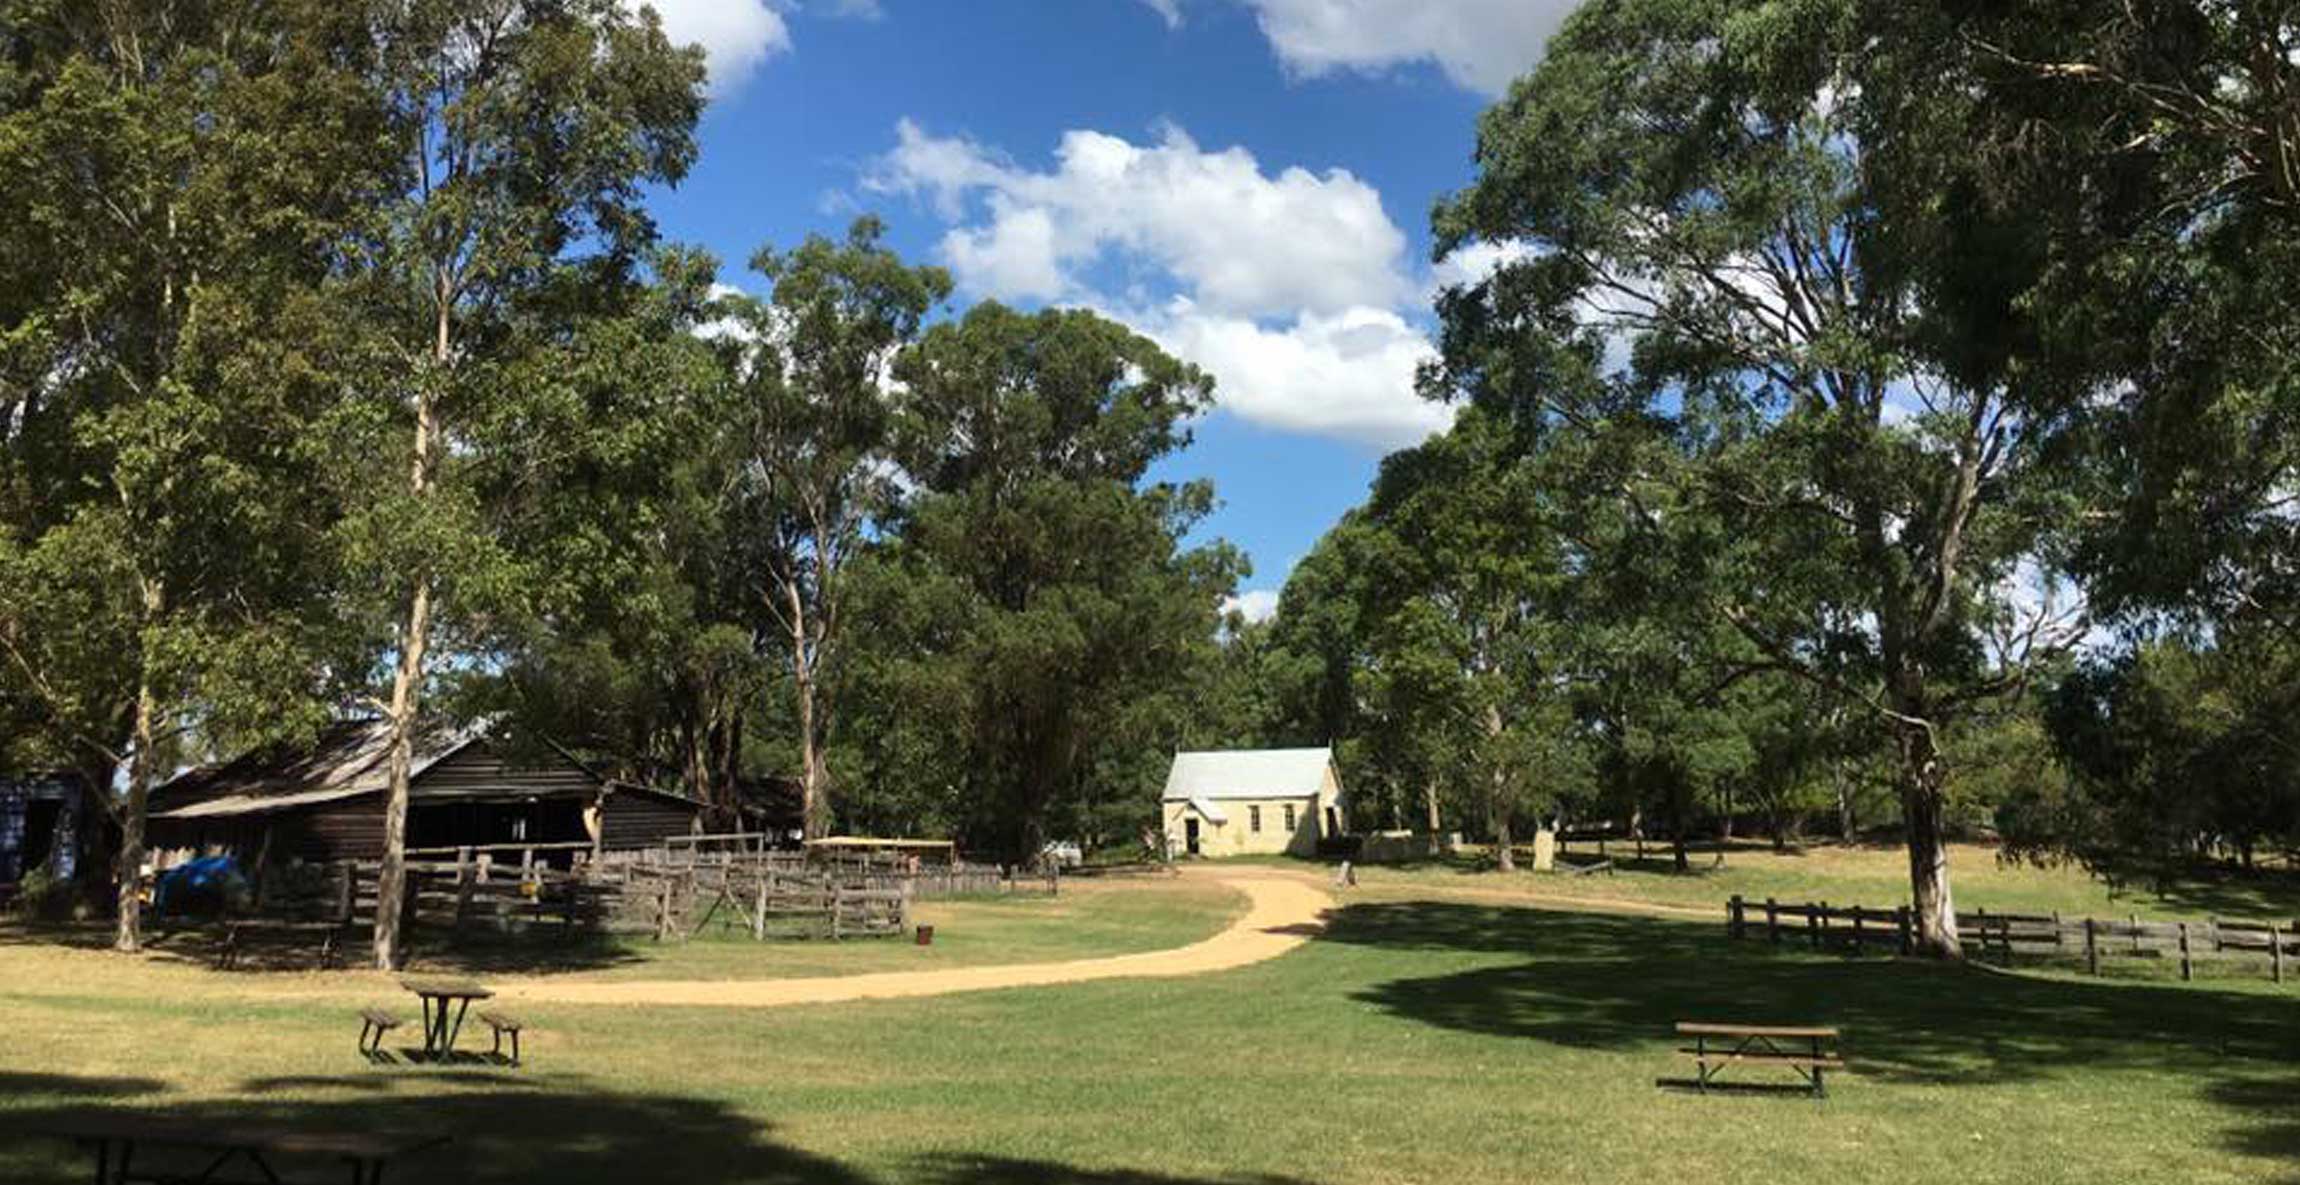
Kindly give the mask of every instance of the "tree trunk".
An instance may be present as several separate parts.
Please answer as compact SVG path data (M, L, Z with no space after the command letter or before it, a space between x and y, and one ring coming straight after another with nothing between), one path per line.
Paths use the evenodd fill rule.
M797 658L799 674L795 680L800 754L803 825L807 839L819 838L828 832L828 814L824 790L827 778L817 737L816 704L813 679L805 670L806 659L802 653Z
M374 955L378 969L393 970L400 962L406 883L405 849L414 738L419 715L422 671L430 621L431 591L427 580L419 580L413 589L398 662L395 671L389 719L390 735L387 762L388 789L384 817L384 846L374 918Z
M824 765L819 733L816 672L821 650L812 636L816 625L810 616L796 573L783 577L780 591L785 602L799 739L802 823L806 839L816 839L827 833L828 815L826 796L827 769Z
M132 953L141 949L141 873L145 855L145 822L149 797L156 771L157 697L149 679L148 666L139 679L135 710L128 794L120 815L120 846L117 858L117 898L115 950ZM163 607L162 591L156 583L145 581L142 594L145 621L155 621Z
M1842 758L1832 761L1832 775L1836 794L1840 839L1846 846L1856 843L1858 832L1849 781L1844 774Z
M1489 824L1495 835L1498 871L1513 872L1515 868L1511 822L1511 802L1508 793L1507 773L1498 758L1499 740L1504 730L1504 723L1498 704L1488 702L1485 713L1485 727L1488 740L1495 752L1490 788L1489 811Z
M1425 780L1424 789L1424 803L1427 830L1432 839L1433 844L1437 842L1442 830L1437 779L1433 776Z
M405 840L411 790L413 742L421 708L423 674L432 612L432 588L428 573L414 579L401 635L388 714L389 737L383 850L374 919L373 950L377 968L390 971L399 965L406 889ZM444 381L452 364L451 333L452 284L443 269L438 278L432 361L434 370L418 383L409 491L418 500L431 496L433 456L438 432L438 384Z
M1921 726L1905 725L1896 730L1896 739L1903 766L1902 775L1913 903L1916 921L1918 950L1946 959L1960 959L1962 954L1948 872L1944 833L1945 774L1931 730Z

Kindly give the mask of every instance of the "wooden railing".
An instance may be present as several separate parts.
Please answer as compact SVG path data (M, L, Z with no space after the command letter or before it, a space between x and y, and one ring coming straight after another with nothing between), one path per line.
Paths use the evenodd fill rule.
M2004 913L1978 909L1956 914L1959 933L1983 956L2009 960L2016 952L2082 960L2088 973L2098 976L2102 960L2123 957L2177 959L2182 980L2193 980L2195 964L2207 960L2261 960L2274 983L2284 982L2287 962L2300 951L2300 922L2206 919L2202 921L2144 921L2134 915L2122 919L2066 918L2058 913ZM1759 936L1774 944L1801 941L1815 949L1837 948L1853 954L1880 947L1902 954L1913 953L1916 935L1913 915L1908 907L1831 906L1828 902L1747 901L1738 894L1727 901L1728 936L1738 939Z

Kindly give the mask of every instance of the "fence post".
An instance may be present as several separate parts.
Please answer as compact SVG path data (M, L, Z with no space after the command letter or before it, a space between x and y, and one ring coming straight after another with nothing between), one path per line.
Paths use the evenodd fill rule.
M2142 932L2137 914L2131 914L2128 918L2131 931L2133 952L2138 955L2143 948Z
M1989 936L1987 915L1985 909L1975 908L1974 913L1974 924L1978 934L1982 958L1986 958L1989 951Z
M757 879L754 898L755 904L753 919L754 940L759 942L765 939L765 921L768 896L767 886L770 874L762 868Z
M464 926L473 889L473 870L471 847L462 846L457 849L457 891L453 924L459 932Z
M1728 937L1734 939L1740 939L1744 935L1743 900L1739 894L1730 896L1728 903Z
M1848 953L1854 955L1862 954L1865 949L1865 929L1864 925L1865 911L1861 906L1855 905L1852 910L1853 918L1853 935Z
M2088 916L2083 920L2086 958L2088 975L2099 976L2099 965L2095 921Z
M1898 953L1905 957L1913 953L1912 920L1908 906L1895 907L1895 916L1898 933Z
M2052 912L2053 926L2053 934L2056 950L2064 945L2065 935L2060 911L2056 910Z
M2269 922L2268 931L2271 954L2272 982L2283 983L2284 975L2283 943L2281 930L2275 922Z
M831 932L834 939L843 938L842 931L844 892L843 887L834 885L831 894Z
M2189 924L2181 921L2178 925L2178 938L2182 981L2192 980L2192 969Z
M1807 906L1807 925L1809 944L1812 949L1819 950L1825 946L1825 935L1827 924L1828 903L1824 900Z
M1778 920L1778 906L1774 898L1767 897L1765 907L1769 942L1777 946L1780 939Z

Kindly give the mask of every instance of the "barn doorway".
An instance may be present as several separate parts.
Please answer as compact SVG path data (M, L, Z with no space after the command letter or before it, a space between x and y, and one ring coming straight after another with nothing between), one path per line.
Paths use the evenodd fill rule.
M1185 850L1188 855L1195 856L1200 854L1200 821L1195 817L1185 819Z

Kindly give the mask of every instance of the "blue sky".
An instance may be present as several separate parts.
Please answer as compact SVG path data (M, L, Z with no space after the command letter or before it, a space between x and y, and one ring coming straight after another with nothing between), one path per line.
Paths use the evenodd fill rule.
M1431 288L1491 263L1488 258L1429 261L1431 202L1470 179L1475 115L1535 60L1569 0L653 0L674 38L704 45L714 76L698 168L654 203L666 235L716 251L731 284L756 286L742 266L756 246L839 232L859 212L879 213L903 254L952 267L964 302L990 297L1023 307L1082 305L1121 319L1217 376L1217 410L1196 425L1196 444L1161 467L1161 479L1212 478L1223 505L1200 533L1234 541L1254 560L1246 607L1264 611L1290 568L1341 513L1362 499L1381 455L1443 426L1447 414L1412 395L1412 366L1427 353Z

